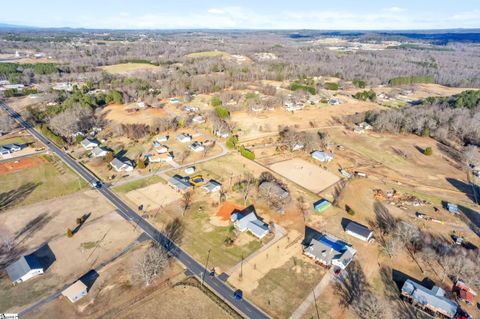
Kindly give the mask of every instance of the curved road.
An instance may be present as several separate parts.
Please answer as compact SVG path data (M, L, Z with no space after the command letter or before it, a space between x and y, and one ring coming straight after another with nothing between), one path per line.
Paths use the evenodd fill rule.
M166 249L187 269L201 281L203 273L208 272L203 265L196 261L184 251L128 206L107 187L102 187L97 190L112 203L117 208L117 212L125 218L136 224L153 240ZM234 290L221 280L214 276L205 275L204 282L207 287L227 302L246 317L258 319L268 318L270 317L246 299L238 300L233 297ZM89 183L99 180L94 175L42 135L38 132L16 112L8 106L2 101L0 101L0 107L27 130L33 136L43 143L54 153L83 178Z

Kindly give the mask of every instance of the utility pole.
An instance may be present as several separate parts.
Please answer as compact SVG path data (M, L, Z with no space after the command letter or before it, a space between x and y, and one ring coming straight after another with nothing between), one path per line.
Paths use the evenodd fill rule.
M319 312L317 305L315 293L314 289L313 287L312 292L313 294L315 307L317 315L317 318L320 319Z
M239 278L240 276L240 281L243 277L243 259L244 261L243 252L242 254L240 267L241 267Z
M201 285L203 286L204 284L205 274L208 268L208 263L211 250L210 248L208 251L206 262L206 263L203 273L202 277L202 281Z

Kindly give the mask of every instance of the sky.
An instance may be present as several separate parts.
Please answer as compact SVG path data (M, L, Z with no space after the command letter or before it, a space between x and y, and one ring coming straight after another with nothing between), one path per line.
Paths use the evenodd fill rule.
M343 30L395 30L418 29L474 28L480 28L480 0L301 0L246 0L242 1L180 0L48 0L22 0L20 2L1 0L0 23L45 27L70 27L122 29L298 29Z

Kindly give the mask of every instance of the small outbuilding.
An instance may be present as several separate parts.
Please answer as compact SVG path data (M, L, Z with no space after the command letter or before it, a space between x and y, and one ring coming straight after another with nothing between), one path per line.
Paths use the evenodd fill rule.
M70 302L74 303L79 300L86 296L88 292L88 288L80 279L73 284L67 288L63 291L62 290L62 295L69 299L71 301Z
M6 271L11 281L15 285L28 280L44 273L44 269L38 258L33 255L29 255L27 256L23 256L15 262L7 267Z
M365 226L352 221L351 221L346 225L345 230L345 232L350 235L366 242L370 241L373 237L373 233L369 228Z
M331 203L328 200L324 199L320 199L320 200L316 202L313 204L314 208L314 210L318 213L322 213L330 207L331 207Z

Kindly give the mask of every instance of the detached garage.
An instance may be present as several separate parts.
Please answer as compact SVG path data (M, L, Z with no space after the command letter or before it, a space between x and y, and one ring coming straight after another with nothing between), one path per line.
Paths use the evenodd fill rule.
M345 228L345 232L350 235L359 239L367 242L371 240L373 236L373 232L365 226L362 225L352 221L350 221Z
M62 295L69 299L72 303L74 303L82 298L87 295L88 289L87 287L82 281L78 280L73 284L62 292Z

